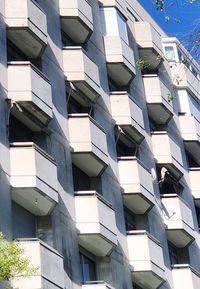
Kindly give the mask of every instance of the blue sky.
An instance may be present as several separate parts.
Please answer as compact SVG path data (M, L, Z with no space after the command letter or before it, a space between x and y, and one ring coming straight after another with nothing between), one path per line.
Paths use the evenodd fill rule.
M159 24L163 29L170 36L176 36L181 42L185 42L184 41L189 32L194 31L195 28L197 28L197 23L199 23L198 27L200 31L200 0L197 0L195 4L191 4L186 0L166 0L167 6L168 7L166 12L161 12L157 11L153 0L137 0L140 2ZM170 20L166 23L165 20L165 16L169 16Z

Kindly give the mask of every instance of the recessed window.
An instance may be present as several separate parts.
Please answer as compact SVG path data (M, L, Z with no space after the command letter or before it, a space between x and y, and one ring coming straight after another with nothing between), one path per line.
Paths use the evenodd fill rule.
M159 186L161 195L162 194L179 194L183 191L183 187L177 179L164 167L157 167L157 174L159 181Z
M196 214L198 226L198 227L200 231L200 208L196 207L195 206L196 212Z
M136 226L135 215L132 213L126 208L124 208L124 215L125 221L126 231L129 231L136 230Z
M172 244L169 242L168 241L168 246L170 261L171 265L180 264L190 264L190 259L188 250L187 246L186 248L180 248L176 247Z
M165 57L166 57L168 61L176 61L174 47L172 46L167 46L164 48L165 52Z
M84 254L80 253L80 262L82 277L82 282L85 283L89 281L95 281L97 279L96 276L96 266L95 261L94 261L90 259L86 256Z
M179 264L178 249L174 246L170 244L168 244L169 252L170 261L171 265L178 264Z
M31 213L21 206L14 202L12 202L12 219L13 237L14 239L19 238L35 238L36 236L36 217Z
M33 142L34 138L34 133L27 127L11 114L10 116L9 127L9 140L11 143L14 142Z
M102 8L100 9L102 26L102 32L104 36L119 36L127 43L128 43L128 39L127 28L126 20L124 16L115 8L113 7L109 8Z

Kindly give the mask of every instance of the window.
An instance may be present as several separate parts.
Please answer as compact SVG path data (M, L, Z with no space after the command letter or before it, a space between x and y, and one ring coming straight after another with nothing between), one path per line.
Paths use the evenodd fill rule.
M117 13L117 19L119 31L119 35L124 41L128 43L128 39L127 28L126 20L123 16L123 15L118 12Z
M199 168L200 164L196 161L198 160L195 160L193 156L186 150L187 151L185 151L188 163L188 167L191 168L196 168L194 167Z
M86 256L84 254L80 253L80 262L82 277L82 282L84 283L90 281L95 281L97 279L96 276L96 265L94 261L90 259Z
M183 61L184 59L184 57L181 51L179 49L178 51L178 57L179 61Z
M199 231L200 229L200 208L196 207L195 206L196 212L197 220Z
M177 248L170 244L168 244L169 252L170 261L171 265L178 264L179 264L178 252Z
M42 65L41 60L40 58L36 59L31 59L26 56L19 48L14 45L11 41L7 40L8 41L7 50L7 56L8 62L15 61L29 61L40 70L42 71Z
M32 131L17 119L11 114L10 116L9 129L9 141L12 142L33 142L34 138L34 135Z
M137 150L137 146L133 144L130 144L130 146L122 141L119 136L116 144L117 154L118 157L127 156L136 156Z
M158 174L160 192L162 194L179 194L183 191L183 187L177 179L164 167L157 167L157 176Z
M176 61L174 47L172 46L167 46L163 49L165 49L165 57L166 57L168 61Z
M127 156L135 156L139 157L139 154L138 145L131 140L130 139L124 132L117 127L115 127L115 139L117 155L118 157Z
M100 11L102 22L102 32L104 36L120 36L127 44L128 42L128 38L126 21L125 17L116 9L112 7L110 8L101 8Z
M36 217L31 213L21 206L14 202L12 202L12 219L13 237L14 239L19 238L35 238L36 236Z
M190 261L188 249L187 247L185 248L178 248L174 246L174 245L169 242L168 241L168 246L170 261L171 265L180 264L190 264Z
M126 208L124 208L124 215L125 221L126 231L129 231L136 230L136 223L134 214L133 214Z
M179 113L188 115L192 115L198 120L200 117L200 106L198 102L196 101L194 97L187 92L187 90L183 89L177 91L178 98L178 102L179 108L178 106L179 112Z
M68 114L79 113L86 113L93 117L93 108L90 104L90 106L84 106L82 105L71 96L68 101Z

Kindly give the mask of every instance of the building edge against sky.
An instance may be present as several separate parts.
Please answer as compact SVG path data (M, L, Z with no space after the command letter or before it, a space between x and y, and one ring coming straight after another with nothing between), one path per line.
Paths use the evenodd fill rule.
M39 270L33 277L12 279L12 285L21 289L55 289L62 288L105 289L109 288L120 289L199 289L200 285L200 124L200 68L176 38L169 38L136 0L2 0L0 4L0 106L1 110L0 135L0 229L8 240L15 239L19 240L31 262Z

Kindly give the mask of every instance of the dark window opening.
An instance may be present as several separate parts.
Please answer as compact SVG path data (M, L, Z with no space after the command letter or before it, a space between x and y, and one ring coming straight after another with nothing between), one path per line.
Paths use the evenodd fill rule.
M31 213L21 206L14 202L12 202L12 221L13 239L22 238L35 238L36 236L36 217Z
M84 106L82 105L72 97L70 97L68 103L68 114L79 113L86 113L93 117L93 107L91 106Z
M10 41L7 38L7 58L8 62L13 61L29 61L28 57L20 50Z
M41 60L40 58L36 59L31 59L29 58L17 47L11 41L7 40L7 60L8 62L15 61L29 61L40 70L42 71L42 65Z
M144 230L148 232L149 232L149 227L148 216L147 212L146 214L136 214L131 211L131 210L124 206L124 213L125 223L126 231L140 230Z
M11 143L14 142L33 142L34 138L34 133L27 127L11 114L10 116L9 125L9 140Z
M37 219L37 234L38 238L45 242L46 243L50 246L53 247L53 233L52 224L51 215L46 215L48 216L38 216Z
M82 278L82 283L85 283L91 281L95 281L97 280L96 271L96 266L95 261L94 261L90 259L86 256L84 254L80 253L80 263Z
M178 248L174 246L174 245L169 242L168 241L168 246L170 261L171 265L180 264L190 264L190 262L188 248Z
M171 265L178 264L179 264L178 249L172 245L170 244L168 244L169 253L170 261Z
M108 76L108 82L109 90L110 92L117 91L125 91L129 92L129 85L127 86L120 86L116 83L110 78Z
M118 157L123 156L136 156L137 150L136 146L134 146L130 147L125 145L122 141L118 140L116 147L117 149L117 153Z
M148 60L147 62L147 68L142 69L142 74L158 74L158 69L154 68L156 69L153 69L149 67L148 66Z
M189 167L189 168L196 167L200 167L200 163L199 165L190 154L186 151L186 155Z
M199 231L200 229L200 208L199 208L196 206L195 205L196 213L197 220Z
M74 191L84 191L91 190L91 188L90 177L77 167L74 164L72 165L73 175Z
M126 208L124 208L124 213L125 223L126 231L129 231L136 230L136 224L135 215Z
M137 156L137 158L139 153L138 149L138 145L131 140L130 139L124 132L117 128L115 128L115 139L117 155L118 157L127 156Z
M159 167L161 168L157 168L157 174L159 182L160 193L163 194L179 194L183 191L183 187L177 179L164 167Z
M90 177L86 174L83 171L73 164L72 167L73 177L74 191L85 191L94 190L98 192L100 194L102 194L101 179L101 177Z
M163 125L155 123L152 119L149 119L150 129L152 132L157 131L166 131L167 129L167 124L161 124Z
M62 29L61 33L62 41L62 45L63 47L70 46L75 46L76 44L71 40L73 39L69 38L69 37Z

